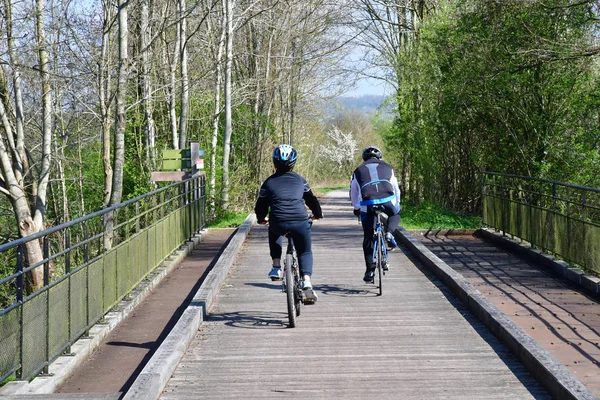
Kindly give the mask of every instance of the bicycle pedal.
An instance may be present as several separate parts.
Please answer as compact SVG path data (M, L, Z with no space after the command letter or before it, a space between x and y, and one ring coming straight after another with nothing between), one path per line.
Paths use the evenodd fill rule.
M284 279L282 278L275 278L271 277L271 281L281 281Z
M311 305L315 304L315 301L312 299L304 299L303 302L304 305Z

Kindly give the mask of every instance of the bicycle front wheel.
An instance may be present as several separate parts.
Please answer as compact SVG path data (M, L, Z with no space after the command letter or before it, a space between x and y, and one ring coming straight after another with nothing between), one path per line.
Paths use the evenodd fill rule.
M377 235L377 239L376 266L379 280L378 284L379 288L379 295L382 295L382 286L383 266L383 259L384 255L382 246L385 246L385 243L383 239L383 236L380 231Z
M289 326L292 328L296 326L297 307L295 299L296 282L293 274L292 265L294 261L292 255L288 254L287 253L285 261L285 269L286 289L287 305L289 322Z

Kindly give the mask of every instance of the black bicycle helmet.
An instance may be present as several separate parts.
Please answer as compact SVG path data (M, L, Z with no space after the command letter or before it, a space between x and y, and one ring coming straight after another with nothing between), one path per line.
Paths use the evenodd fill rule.
M382 158L382 153L380 149L378 147L374 146L368 146L363 150L362 155L363 160L365 161L371 158L375 158L380 159Z
M296 150L290 145L285 144L281 144L275 148L272 155L274 164L279 167L292 167L296 162L298 156Z

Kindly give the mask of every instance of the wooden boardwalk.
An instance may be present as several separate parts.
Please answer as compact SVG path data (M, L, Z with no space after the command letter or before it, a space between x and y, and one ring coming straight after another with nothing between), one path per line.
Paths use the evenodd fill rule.
M376 287L362 283L364 268L361 248L362 230L352 215L346 190L332 193L323 206L326 218L313 226L313 248L315 263L313 282L320 298L316 305L303 307L296 329L288 329L285 299L280 284L267 280L270 263L267 240L267 227L254 226L209 314L164 390L161 399L263 399L267 398L356 399L550 399L548 395L513 356L436 279L417 265L399 249L390 254L391 270L384 278L384 294L378 297Z

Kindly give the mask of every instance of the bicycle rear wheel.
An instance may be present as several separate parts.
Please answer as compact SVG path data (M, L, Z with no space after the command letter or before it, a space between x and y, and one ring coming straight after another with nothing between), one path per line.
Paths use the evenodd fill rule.
M285 271L284 269L286 284L286 289L287 305L289 322L289 326L292 328L296 326L297 307L296 298L295 300L296 283L294 275L292 269L293 258L291 254L286 254L285 263Z
M384 242L382 233L378 231L377 238L376 266L377 269L379 282L378 283L379 291L379 295L382 295L382 287L383 265L383 250L382 246L385 246L385 242Z

